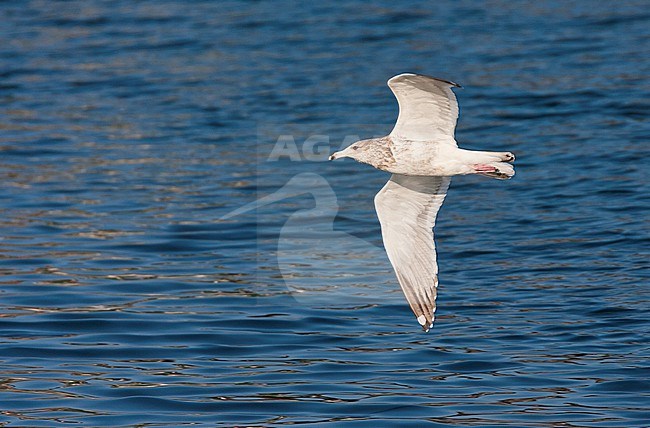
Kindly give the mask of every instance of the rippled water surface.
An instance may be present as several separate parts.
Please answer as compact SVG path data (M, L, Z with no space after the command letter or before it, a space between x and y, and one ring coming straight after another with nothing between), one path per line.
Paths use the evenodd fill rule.
M78 2L0 2L0 40L0 426L181 426L186 425L261 426L306 425L393 426L641 427L650 425L649 298L650 214L648 99L650 95L648 2L539 1L328 2L94 1ZM404 300L384 254L372 199L388 175L351 161L323 162L329 152L358 138L382 135L390 130L398 108L384 81L404 70L434 75L461 82L458 139L464 148L514 151L518 156L516 178L506 182L474 177L455 178L437 221L440 284L436 327L427 335L421 331ZM268 194L267 204L223 219L230 212Z

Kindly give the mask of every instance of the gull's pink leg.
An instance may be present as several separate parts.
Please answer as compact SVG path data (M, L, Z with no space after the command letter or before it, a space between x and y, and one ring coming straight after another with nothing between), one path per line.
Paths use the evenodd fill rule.
M476 173L492 173L499 172L497 168L491 165L483 164L474 164L473 167Z

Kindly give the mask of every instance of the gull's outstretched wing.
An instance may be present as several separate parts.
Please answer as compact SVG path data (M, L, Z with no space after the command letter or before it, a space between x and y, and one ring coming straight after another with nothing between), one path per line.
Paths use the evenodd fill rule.
M450 183L450 177L429 176L431 177L394 175L375 197L375 207L380 221L384 246L402 289L419 323L426 332L432 327L435 317L435 304L438 281L438 272L433 232L436 216L443 202Z
M421 75L407 73L395 76L386 82L399 102L399 115L396 123L390 135L399 138L418 141L448 141L455 145L454 134L459 111L456 97L451 88L461 86L452 82Z

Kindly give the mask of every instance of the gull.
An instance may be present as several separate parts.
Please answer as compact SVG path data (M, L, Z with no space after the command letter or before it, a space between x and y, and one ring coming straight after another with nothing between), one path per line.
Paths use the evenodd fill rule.
M373 199L381 229L385 249L403 292L418 322L426 333L432 328L435 318L438 275L433 229L437 214L445 198L452 175L478 174L498 179L508 179L514 176L513 162L515 157L512 153L465 150L458 147L454 133L459 112L457 100L452 88L461 86L450 81L423 75L404 73L391 78L386 82L398 101L399 113L396 124L388 136L357 141L346 148L331 155L330 160L347 157L393 174L389 180Z

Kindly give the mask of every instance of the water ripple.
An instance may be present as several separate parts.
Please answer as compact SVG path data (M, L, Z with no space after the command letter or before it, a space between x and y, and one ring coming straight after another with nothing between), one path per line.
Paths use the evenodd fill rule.
M0 279L0 426L176 426L193 425L248 426L317 425L400 426L647 427L650 392L648 356L648 171L648 19L640 1L628 0L616 4L554 1L523 5L511 2L318 3L177 2L0 2L4 25L0 30ZM516 178L503 184L472 177L455 179L437 221L440 285L437 327L427 336L419 332L383 254L371 196L385 183L386 175L347 161L334 165L319 161L354 137L379 136L389 131L398 109L384 83L389 76L406 71L438 75L463 83L457 138L465 148L515 151L518 157ZM333 194L326 210L314 210L325 187L301 189L286 199L227 220L221 217L261 196L272 194L300 173L319 174ZM299 160L272 160L271 152L281 135L293 136ZM345 248L310 227L330 224L358 246ZM320 238L328 250L322 253L299 242L301 237ZM299 249L282 259L277 243L283 239ZM297 212L315 214L294 222L296 229L283 228ZM311 147L305 141L314 134L328 138Z

